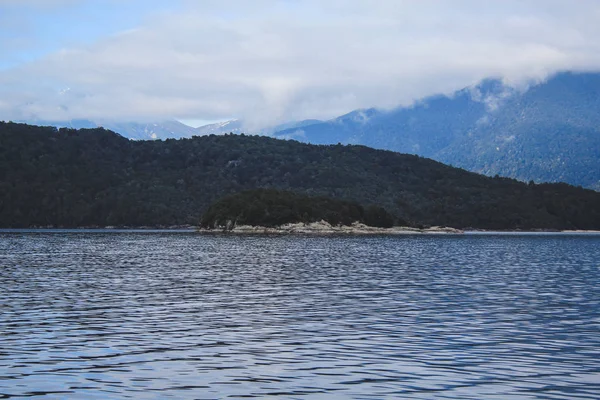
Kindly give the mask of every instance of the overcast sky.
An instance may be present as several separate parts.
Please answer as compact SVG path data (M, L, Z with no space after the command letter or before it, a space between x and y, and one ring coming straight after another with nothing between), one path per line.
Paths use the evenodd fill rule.
M213 0L0 0L0 119L29 119L60 120L76 118L130 120L161 120L167 118L200 120L247 119L258 125L305 118L330 118L358 108L406 106L418 98L437 93L450 93L487 77L500 77L517 84L541 78L560 70L600 70L600 0L583 0Z

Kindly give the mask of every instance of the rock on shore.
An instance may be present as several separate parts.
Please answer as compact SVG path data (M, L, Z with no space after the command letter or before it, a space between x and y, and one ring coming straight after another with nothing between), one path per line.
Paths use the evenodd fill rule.
M207 233L214 232L234 233L245 234L341 234L364 235L379 235L384 234L388 235L405 234L460 234L464 232L455 228L443 227L432 227L424 229L405 227L380 228L368 226L362 223L356 222L348 226L346 225L334 226L325 221L320 221L307 224L301 223L295 223L282 225L278 227L253 226L247 225L235 226L232 230L222 229L215 229L209 230L200 228L199 232Z

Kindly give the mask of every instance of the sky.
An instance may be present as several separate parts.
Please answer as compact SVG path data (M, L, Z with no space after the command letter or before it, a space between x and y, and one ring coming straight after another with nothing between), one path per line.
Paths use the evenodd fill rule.
M596 0L149 0L0 0L0 120L59 120L80 119L130 121L157 121L173 118L193 123L240 118L256 126L309 118L328 119L359 108L407 106L424 97L439 93L448 94L489 77L500 78L515 86L543 80L559 70L600 71L600 1Z

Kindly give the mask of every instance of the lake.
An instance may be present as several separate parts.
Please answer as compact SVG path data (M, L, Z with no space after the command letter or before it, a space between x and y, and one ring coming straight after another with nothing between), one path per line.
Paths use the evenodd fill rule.
M50 399L172 398L191 399L272 397L307 399L385 398L448 399L600 399L600 235L480 235L374 237L226 236L173 232L0 232L0 398L41 396Z

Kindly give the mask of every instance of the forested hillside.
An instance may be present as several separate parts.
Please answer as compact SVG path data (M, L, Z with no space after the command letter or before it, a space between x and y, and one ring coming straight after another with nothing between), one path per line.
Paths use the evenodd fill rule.
M510 97L494 112L488 113L485 119L468 131L468 135L463 136L433 156L437 160L488 175L510 176L518 179L548 182L566 182L594 189L600 191L600 74L577 74L565 73L556 76L544 84L531 87L527 92Z
M198 224L200 217L210 204L226 195L253 188L274 188L353 201L365 206L375 205L384 207L397 218L413 224L442 225L460 228L517 229L547 228L564 229L600 229L600 193L561 184L528 185L509 179L485 177L416 156L371 149L363 146L319 146L255 136L232 135L197 137L190 139L158 141L131 141L104 129L77 130L34 127L22 124L0 123L0 227L59 226L149 226L184 224Z
M600 73L560 73L542 83L534 84L526 91L511 89L498 80L486 80L475 86L458 91L450 96L439 95L424 99L409 107L402 107L388 112L373 110L359 110L338 118L298 129L288 129L274 134L279 137L291 137L313 144L361 144L376 148L420 155L472 171L492 176L497 174L525 181L548 182L564 182L600 190Z

